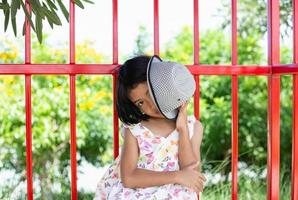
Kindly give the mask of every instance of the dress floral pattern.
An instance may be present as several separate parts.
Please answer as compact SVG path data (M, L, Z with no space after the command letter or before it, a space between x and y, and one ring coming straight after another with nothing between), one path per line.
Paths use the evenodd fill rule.
M114 200L118 199L137 200L164 200L177 199L182 200L197 199L197 194L188 188L178 184L170 184L159 186L132 189L124 187L121 181L120 174L120 156L118 156L111 165L98 183L94 200ZM134 137L136 138L138 143L140 152L138 160L137 167L139 168L157 171L175 171L179 170L178 159L178 142L179 134L176 129L166 137L154 135L151 131L140 123L132 126L123 125L125 128L129 128ZM188 125L190 137L193 135L193 125L195 121L195 116L188 116Z

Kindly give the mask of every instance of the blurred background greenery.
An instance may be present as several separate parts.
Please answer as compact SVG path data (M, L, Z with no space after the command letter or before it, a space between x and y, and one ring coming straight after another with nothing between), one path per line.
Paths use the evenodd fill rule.
M34 194L36 199L70 199L70 151L69 142L70 138L69 123L69 81L68 76L49 76L37 75L32 77L32 117L33 151ZM204 127L204 136L202 150L203 171L208 179L207 186L202 195L203 199L230 199L231 187L231 76L200 76L200 119ZM267 76L239 76L239 184L239 199L266 199L266 193L267 131ZM101 75L89 75L87 76L77 76L77 155L79 167L84 162L99 168L107 165L113 160L112 77ZM0 171L8 171L11 175L0 187L0 199L26 199L26 188L20 189L20 185L26 184L24 87L24 76L0 76ZM261 42L267 37L266 4L264 0L253 1L245 0L240 0L238 6L238 64L257 65L266 64L266 52ZM200 64L231 64L230 11L230 4L223 4L218 13L224 19L221 27L200 32ZM290 199L292 111L292 77L282 75L281 80L281 138L281 185L281 199ZM193 36L192 27L184 26L161 50L161 58L188 64L193 62ZM43 35L43 44L39 44L36 40L32 45L32 63L68 63L68 48L51 47L47 41L47 35ZM108 63L110 57L97 51L91 40L76 45L76 63ZM138 54L153 54L150 44L150 34L145 26L139 26L139 33L135 39L135 46L134 51L123 55L119 60L123 60ZM6 39L0 41L0 63L22 63L22 54L15 44ZM281 37L291 37L292 25L291 20L292 12L290 0L281 1ZM292 46L287 45L281 45L281 63L292 63ZM92 199L94 191L79 190L79 199ZM188 108L189 114L193 114L193 103ZM93 175L100 177L99 173Z

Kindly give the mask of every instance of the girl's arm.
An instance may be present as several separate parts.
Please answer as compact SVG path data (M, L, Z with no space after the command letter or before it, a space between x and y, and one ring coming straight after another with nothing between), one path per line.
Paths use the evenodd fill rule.
M200 121L196 120L194 124L193 130L193 134L191 140L192 145L196 160L198 160L199 163L201 163L201 160L200 149L203 136L203 127ZM199 165L198 170L201 171L201 165Z
M187 111L186 111L188 103L185 103L180 107L178 117L176 122L176 126L177 130L179 133L179 138L178 147L179 149L178 154L180 169L182 169L190 165L199 161L200 161L199 156L195 154L191 140L189 136L189 132L187 122Z
M124 143L121 155L120 165L120 169L121 179L124 187L133 188L142 188L161 185L177 183L185 186L193 190L198 193L203 191L203 185L206 180L204 176L200 173L194 169L198 167L198 163L193 164L179 171L164 172L160 172L143 169L137 168L137 163L139 155L138 152L138 146L136 138L132 135L129 129L125 129Z

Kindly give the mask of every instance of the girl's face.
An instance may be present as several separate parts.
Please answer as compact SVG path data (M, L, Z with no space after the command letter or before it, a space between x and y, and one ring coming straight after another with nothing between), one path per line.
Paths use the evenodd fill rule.
M150 116L150 117L159 118L164 118L164 116L160 113L158 109L155 105L150 96L147 84L147 82L141 82L143 83L139 83L134 89L130 90L129 94L129 98L140 110L142 112Z

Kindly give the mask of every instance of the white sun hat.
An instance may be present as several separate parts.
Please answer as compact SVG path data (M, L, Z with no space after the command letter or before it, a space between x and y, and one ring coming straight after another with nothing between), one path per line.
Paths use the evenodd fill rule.
M178 109L182 104L190 99L193 95L195 91L196 86L195 81L192 75L185 65L174 62L166 62L161 60L158 56L153 55L150 60L147 67L147 82L150 95L154 103L159 110L166 118L171 119L176 119L178 113Z

